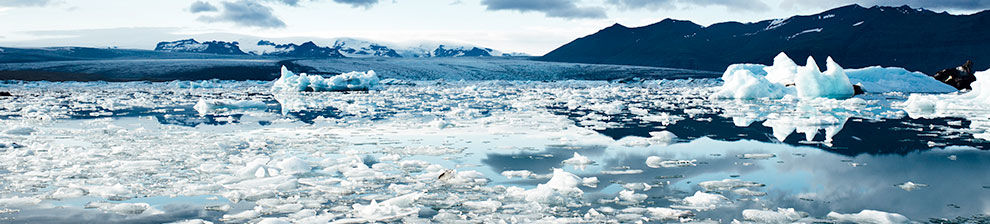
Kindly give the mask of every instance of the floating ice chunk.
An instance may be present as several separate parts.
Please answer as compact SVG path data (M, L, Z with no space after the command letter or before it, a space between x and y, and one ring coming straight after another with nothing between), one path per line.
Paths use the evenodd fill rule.
M643 170L637 169L629 169L625 170L604 170L599 173L610 175L619 175L636 174L640 174L644 172Z
M645 200L645 199L649 197L645 194L638 194L631 190L623 190L619 192L619 196L618 196L621 200L633 203L639 203Z
M777 211L761 210L749 209L743 210L742 214L745 220L754 222L759 223L768 223L781 224L792 223L798 220L808 216L808 214L803 212L798 212L791 208L783 209L785 208L778 208Z
M145 203L119 203L97 202L93 202L86 204L85 208L96 208L105 211L117 213L122 214L141 214L146 212L153 213L160 213L160 211L157 211L150 206L149 204Z
M42 200L37 198L31 197L20 197L14 196L16 197L4 198L0 198L0 206L5 207L17 207L30 206L39 204Z
M361 91L374 89L379 83L379 79L374 71L362 72L354 72L346 73L327 78L317 75L307 75L306 73L296 74L290 71L283 65L281 72L281 77L274 82L271 90L275 92L287 91Z
M419 210L419 208L409 207L414 200L416 200L424 194L421 193L415 193L410 197L406 198L408 195L395 198L379 203L373 200L367 205L357 204L352 205L356 217L371 221L383 221L394 220L399 218L416 214ZM397 201L389 201L394 199Z
M768 66L752 64L739 64L729 65L722 77L724 83L722 87L710 97L714 99L745 99L766 98L779 99L789 95L795 95L802 98L844 98L851 97L854 93L852 85L842 68L829 57L827 63L827 69L824 73L820 71L813 58L809 57L806 66L798 66L782 52L775 57L773 66Z
M695 162L698 160L662 160L662 158L657 156L651 156L647 158L646 163L647 166L653 168L668 168L681 167L696 166Z
M667 208L657 207L651 207L646 209L651 218L662 220L677 220L693 216L691 212L687 210L683 210Z
M772 83L763 76L754 74L750 65L743 66L731 65L726 71L722 77L724 84L721 88L710 97L713 99L746 99L767 98L778 99L789 93L791 90L782 84Z
M65 199L76 198L84 196L87 194L84 190L78 188L66 187L61 187L51 193L48 197L49 198L59 200Z
M524 192L524 196L525 200L535 202L550 204L564 204L583 195L583 191L577 187L584 182L580 177L560 169L554 169L553 175L548 182L544 184L540 184L535 188Z
M922 184L914 183L910 181L904 183L896 185L895 186L900 188L906 191L911 191L922 188L922 187L926 187L929 185L925 184Z
M293 174L310 172L312 168L307 162L297 157L293 156L280 161L277 165L278 168L281 169L281 173L286 174Z
M183 220L174 222L170 222L167 224L213 224L213 222L208 221L200 219L187 219L189 220Z
M755 182L748 181L744 181L737 179L725 179L720 181L707 181L699 183L698 185L703 188L707 191L726 191L738 188L759 187L766 186Z
M648 139L649 142L654 145L668 145L674 142L674 141L677 137L676 135L669 131L664 131L654 132L650 132L651 138Z
M284 219L285 218L264 218L257 222L257 224L290 224L293 223L289 221Z
M449 184L458 185L467 187L487 184L489 180L480 172L472 170L467 170L465 171L453 171L452 170L453 174L447 175L451 177L443 181Z
M721 206L729 203L728 198L718 194L713 194L697 191L694 195L686 197L682 201L683 205L677 206L681 208L700 210L709 210L714 209L718 206Z
M621 186L626 189L636 191L647 191L653 188L649 184L643 183L628 183Z
M11 135L30 135L38 130L35 129L30 127L13 127L15 128L11 128L4 131L4 134Z
M498 201L488 200L486 201L468 201L463 203L464 206L473 210L475 210L490 213L497 211L497 209L501 207L502 203Z
M768 194L765 192L756 191L746 188L736 188L738 189L733 189L731 192L738 195L747 196L764 196Z
M776 155L775 154L761 153L754 153L752 154L745 154L739 155L739 158L744 159L759 159L757 160L764 159L768 159L776 157Z
M655 168L660 168L663 161L661 157L657 156L649 156L648 158L647 156L646 162L645 162L648 167Z
M859 83L863 87L864 91L874 93L900 92L907 93L946 93L958 91L957 89L951 86L934 79L920 72L911 72L903 68L893 67L888 68L875 66L858 69L846 69L845 71L851 83Z
M580 153L574 152L573 157L563 161L562 163L568 165L574 166L577 169L583 170L589 165L593 164L595 162L586 157L579 154Z
M599 183L599 179L596 177L588 177L586 178L582 178L582 185L587 187L596 188L598 183Z
M804 98L816 98L820 97L827 98L847 98L853 96L854 90L852 85L841 66L834 62L832 58L828 56L826 64L827 70L823 73L820 71L813 57L809 57L806 65L799 70L795 77L795 85L797 92L797 96Z
M864 223L879 224L885 224L908 223L911 221L904 216L899 214L873 210L862 210L861 212L853 214L844 214L833 212L828 213L827 218L840 222Z
M194 108L199 114L210 114L218 112L224 112L238 110L263 110L267 109L267 105L263 102L248 100L230 100L226 99L216 100L212 100L200 99Z
M226 214L219 220L223 222L238 221L242 222L260 217L261 215L260 213L254 210L248 210L233 214Z
M511 179L514 177L518 177L524 179L530 178L534 175L531 171L525 170L509 170L501 172L501 174L509 179Z

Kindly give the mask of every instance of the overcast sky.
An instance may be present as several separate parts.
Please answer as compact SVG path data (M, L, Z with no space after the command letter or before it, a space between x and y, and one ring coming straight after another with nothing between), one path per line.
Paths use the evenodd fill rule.
M590 34L614 23L633 27L651 24L666 18L690 20L703 25L727 21L751 22L800 14L812 14L831 8L853 3L868 7L874 5L908 5L959 14L968 14L990 8L990 0L818 0L814 1L800 0L166 0L0 0L0 46L51 46L74 45L150 49L161 39L190 37L205 38L224 38L219 33L254 36L273 39L293 37L297 39L316 38L351 37L398 42L421 40L451 41L471 43L506 51L541 55L576 38Z

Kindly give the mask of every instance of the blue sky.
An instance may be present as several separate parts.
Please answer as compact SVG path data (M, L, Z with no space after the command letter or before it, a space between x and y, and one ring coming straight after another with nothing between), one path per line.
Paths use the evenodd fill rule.
M471 43L506 51L541 55L576 38L587 35L615 23L631 26L643 26L668 18L690 20L703 25L726 21L750 22L802 14L813 14L826 9L853 3L864 5L908 5L959 14L967 14L990 8L990 0L901 0L830 0L816 1L794 0L167 0L0 0L0 46L57 46L70 45L150 49L157 41L187 37L223 39L243 35L265 38L299 40L309 38L353 37L394 42L408 42L420 40L435 40Z

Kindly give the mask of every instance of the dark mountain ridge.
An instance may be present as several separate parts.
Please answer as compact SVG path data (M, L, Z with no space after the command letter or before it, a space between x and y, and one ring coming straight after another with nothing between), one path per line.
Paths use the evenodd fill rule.
M899 67L932 74L941 69L957 66L969 59L977 63L976 69L983 70L990 68L990 26L990 10L968 15L955 15L908 7L890 7L876 6L867 8L857 5L848 5L816 14L750 23L728 22L714 24L707 27L688 21L668 19L647 26L631 28L616 24L591 35L577 39L537 59L539 60L569 62L656 66L665 67L719 71L734 63L754 63L769 64L777 53L785 52L799 62L809 55L824 63L825 57L831 56L844 67L855 68L878 65Z

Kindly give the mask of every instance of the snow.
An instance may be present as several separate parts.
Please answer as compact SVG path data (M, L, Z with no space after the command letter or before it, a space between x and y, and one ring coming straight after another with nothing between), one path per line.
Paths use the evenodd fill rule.
M793 39L794 38L803 34L819 32L822 32L823 29L821 28L814 28L816 29L811 29L805 30L801 32L795 34L788 37L787 36L787 40Z
M870 224L887 224L908 223L911 221L904 216L899 214L873 210L863 210L858 213L845 214L834 212L827 213L827 218L840 222L846 222Z
M373 89L378 85L379 79L374 71L362 72L351 72L333 76L328 79L318 75L307 75L306 73L296 74L290 71L283 65L281 72L281 77L274 82L272 88L272 92L293 91L297 92L304 91L360 91Z
M3 133L7 135L30 135L38 130L35 129L30 127L15 127L5 130Z
M865 21L860 21L852 25L853 26L855 27L856 26L862 25L864 22Z
M771 23L763 30L770 30L775 29L788 23L788 19L775 19L771 21Z

